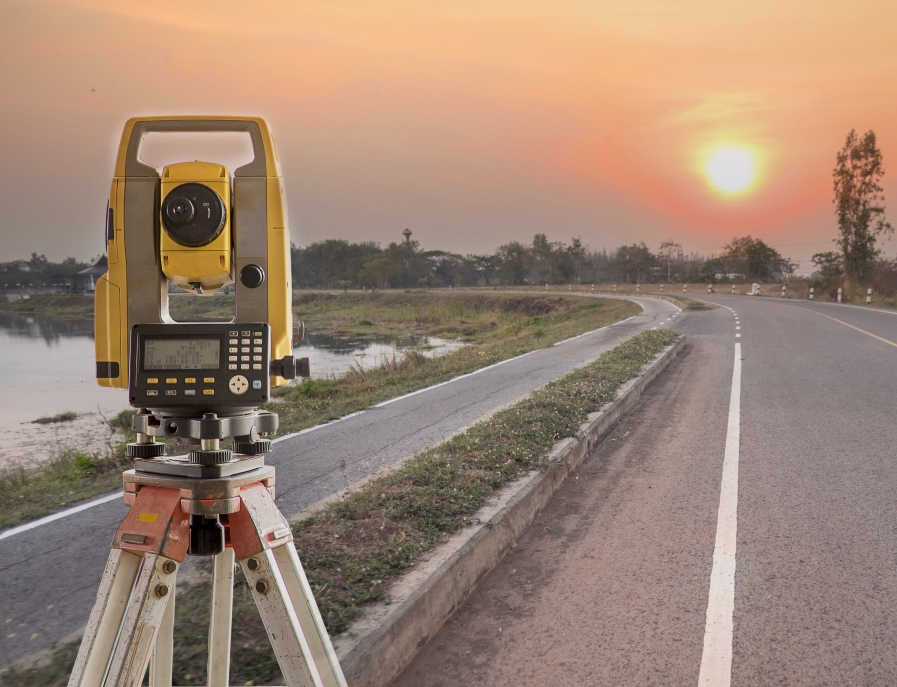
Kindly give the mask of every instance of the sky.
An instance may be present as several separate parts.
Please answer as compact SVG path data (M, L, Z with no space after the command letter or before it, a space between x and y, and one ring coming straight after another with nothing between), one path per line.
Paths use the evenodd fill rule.
M663 240L674 239L688 251L717 252L735 236L758 236L810 272L812 253L833 249L832 168L849 130L875 130L884 158L889 219L897 226L897 50L893 42L897 3L871 0L750 0L591 0L452 0L216 0L2 0L0 32L0 262L42 253L54 261L71 255L85 260L103 251L103 220L118 140L127 117L169 114L263 115L273 128L285 176L292 240L300 245L331 238L389 243L409 227L422 248L481 254L509 241L530 242L536 232L566 243L575 236L596 249L643 241L655 251ZM144 158L160 164L198 157L228 163L241 157L237 142L170 139L147 141ZM744 167L714 181L711 162L722 150ZM897 239L880 243L889 255L897 253Z

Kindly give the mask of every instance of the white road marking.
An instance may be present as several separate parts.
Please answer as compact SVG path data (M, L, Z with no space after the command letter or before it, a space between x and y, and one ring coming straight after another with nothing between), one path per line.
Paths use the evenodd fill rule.
M740 333L736 333L735 336L736 338L740 338L741 336L741 334Z
M733 645L733 622L735 587L739 445L740 433L741 344L735 343L735 349L727 432L722 476L717 528L705 629L703 651L699 677L699 687L730 687Z
M12 528L0 533L0 540L8 538L51 522L105 503L121 498L123 493L121 490L97 499L66 510L61 511L37 520Z

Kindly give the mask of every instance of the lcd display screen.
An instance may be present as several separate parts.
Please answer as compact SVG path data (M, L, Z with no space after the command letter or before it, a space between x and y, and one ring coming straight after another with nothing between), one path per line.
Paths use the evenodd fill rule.
M203 338L201 339L146 339L144 345L144 369L148 371L153 370L188 370L219 369L220 340L216 338Z

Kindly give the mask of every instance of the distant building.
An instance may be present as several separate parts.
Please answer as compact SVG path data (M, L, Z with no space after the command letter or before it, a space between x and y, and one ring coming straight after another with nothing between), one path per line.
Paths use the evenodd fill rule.
M73 291L79 292L91 293L95 292L95 285L97 280L108 271L108 263L107 256L103 254L90 266L78 272L73 278Z

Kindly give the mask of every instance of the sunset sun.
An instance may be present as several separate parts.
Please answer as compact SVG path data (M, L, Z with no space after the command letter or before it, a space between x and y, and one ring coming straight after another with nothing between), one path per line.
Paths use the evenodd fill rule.
M755 166L753 158L745 149L732 147L720 149L711 154L706 164L706 172L713 186L727 194L736 194L747 190L752 184L755 174Z

